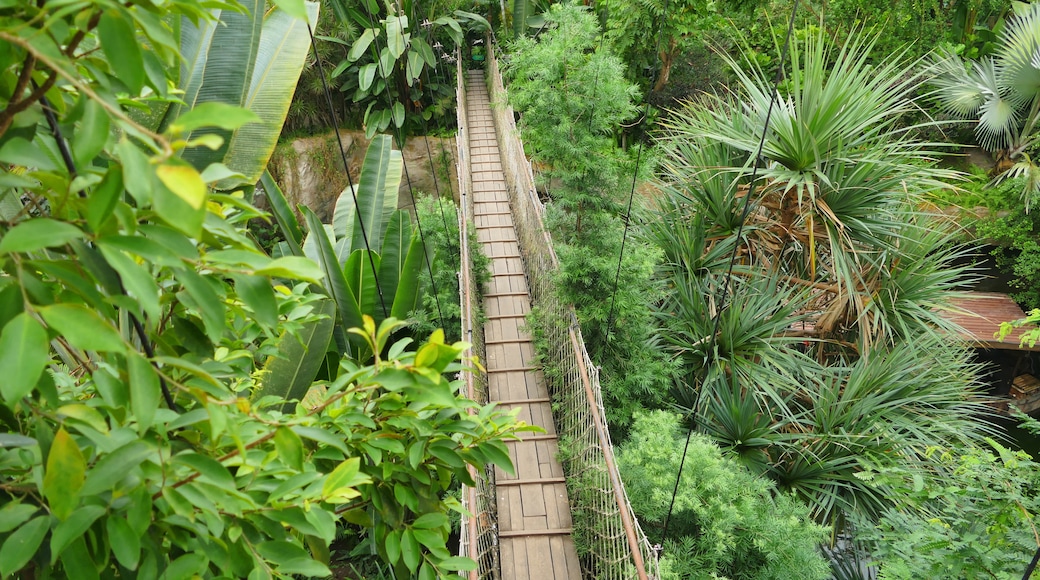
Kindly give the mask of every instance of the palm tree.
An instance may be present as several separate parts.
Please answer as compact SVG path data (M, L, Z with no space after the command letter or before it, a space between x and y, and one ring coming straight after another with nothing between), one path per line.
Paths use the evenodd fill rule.
M673 112L662 146L660 218L646 225L645 237L662 248L665 259L659 271L671 293L658 308L663 340L671 345L689 377L674 389L674 403L695 411L698 426L735 452L744 463L810 502L820 521L841 522L849 511L870 517L893 500L884 488L860 478L869 465L925 466L929 447L956 441L967 445L985 435L975 418L985 410L976 397L975 370L963 348L950 344L949 326L937 312L971 273L955 263L969 250L955 244L952 231L919 210L925 194L958 176L932 166L930 147L913 139L915 128L900 124L924 78L915 63L867 61L873 42L856 38L835 49L821 32L795 44L784 93L775 104L766 134L758 182L748 183L773 85L763 70L731 62L739 88L729 97L709 96ZM731 284L724 283L732 251L737 257ZM739 228L745 200L751 204L743 228Z
M1023 193L1027 213L1033 196L1040 192L1040 168L1030 155L1040 143L1040 2L1014 4L1014 13L1009 16L1000 32L999 45L994 55L969 64L951 51L941 52L932 60L937 74L934 81L936 98L945 111L960 117L977 121L975 132L979 145L995 154L998 163L995 170L997 180L1014 177L1023 177L1025 182Z

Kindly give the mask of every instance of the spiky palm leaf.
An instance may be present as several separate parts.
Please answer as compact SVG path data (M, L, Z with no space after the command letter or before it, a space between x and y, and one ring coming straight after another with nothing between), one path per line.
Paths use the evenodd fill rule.
M897 125L902 114L915 108L911 96L922 80L912 65L897 64L897 59L874 64L867 59L873 42L856 37L835 51L821 35L812 35L801 45L795 42L788 92L775 103L763 151L767 163L760 170L755 199L760 210L751 215L758 230L771 232L762 239L781 246L785 259L771 261L783 271L804 278L805 282L834 284L845 294L867 291L869 285L862 275L899 234L898 212L919 200L922 193L954 178L954 174L922 163L934 154L926 144L911 142L910 131ZM730 58L738 79L737 101L715 97L688 104L673 117L663 144L670 155L667 167L677 183L693 181L698 190L686 193L688 197L701 197L712 177L725 186L733 177L750 174L750 160L757 148L773 88L767 74L756 66L745 72ZM859 317L864 300L852 297L848 303ZM712 157L729 166L720 167L701 160ZM712 206L702 203L710 212L719 213ZM693 171L689 161L702 167ZM688 159L686 166L675 157Z
M783 443L783 450L774 464L774 476L782 485L809 500L821 520L833 520L843 511L853 511L869 517L877 514L889 501L884 493L861 475L867 466L901 465L910 468L920 467L924 476L929 448L960 444L977 444L994 430L978 418L992 413L978 394L977 369L969 362L971 354L966 347L952 345L935 336L877 351L869 358L861 358L846 366L833 367L831 378L809 386L817 388L809 398L795 401L802 405L801 412L793 412L799 431Z
M997 57L1001 62L1001 83L1011 88L1009 96L1017 106L1028 106L1040 96L1040 2L1015 4L1015 13L1009 17L1002 31L1000 44L997 51Z
M920 82L911 67L865 59L871 43L853 40L831 53L821 35L797 50L785 97L781 99L767 131L761 182L749 185L750 167L768 106L770 84L763 71L737 72L741 88L730 98L710 97L675 112L662 142L665 198L659 221L648 225L647 238L661 246L667 259L661 271L672 293L659 307L663 333L693 378L675 393L677 405L700 409L699 425L746 461L813 503L821 520L840 520L846 511L875 514L887 495L861 478L866 460L913 466L923 462L924 449L943 440L973 440L980 435L973 416L981 407L966 396L976 385L965 352L951 342L938 312L967 273L952 262L961 252L949 233L918 212L922 194L957 175L927 165L931 146L914 141L898 115L915 107L911 95ZM721 296L729 254L737 248L735 277L727 296ZM743 202L751 194L752 207L739 240L736 236ZM722 312L717 336L713 336L713 319L723 298L730 305Z

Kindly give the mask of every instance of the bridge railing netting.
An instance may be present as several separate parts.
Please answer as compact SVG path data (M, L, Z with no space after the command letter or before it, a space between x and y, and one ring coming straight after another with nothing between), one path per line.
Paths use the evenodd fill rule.
M553 402L553 414L560 439L561 456L566 474L573 521L573 532L585 578L610 579L646 579L658 576L657 563L650 543L636 521L614 461L612 444L606 426L597 368L588 355L573 308L559 300L553 286L559 263L543 219L545 208L537 195L532 167L525 154L512 109L508 104L493 44L488 44L486 68L492 109L513 216L535 308L540 311L540 320L549 321L535 329L548 389ZM459 87L460 127L464 127L465 76L461 57L459 63ZM478 522L469 537L478 537L482 530ZM460 163L460 172L469 170L467 161ZM460 151L466 141L460 128ZM482 562L479 577L485 577Z

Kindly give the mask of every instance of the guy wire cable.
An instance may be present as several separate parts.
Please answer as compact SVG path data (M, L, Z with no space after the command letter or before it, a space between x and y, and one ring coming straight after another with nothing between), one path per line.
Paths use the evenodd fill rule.
M727 306L726 302L743 230L751 208L750 203L754 193L764 145L769 128L771 117L778 94L779 84L783 76L798 7L799 0L794 0L787 32L778 67L759 145L754 158L748 193L745 198L736 235L736 242L732 251L718 308L714 317L713 330L709 338L706 353L708 357L712 356L717 346L717 337L720 327L721 316ZM689 445L694 430L692 425L688 433L664 525L660 545L663 546L668 536L668 528L686 459ZM700 397L698 396L692 415L696 422ZM706 379L708 366L707 361L704 366Z
M441 203L441 194L438 181L436 168L433 159L428 137L428 125L425 115L420 112L423 128L423 137L431 169L437 201L437 206L446 234L449 228ZM457 250L453 247L451 236L446 236L453 269L459 272L459 261L456 257ZM426 44L433 50L430 41L433 37L432 30L432 23L428 24L428 18L424 17L419 25L426 28ZM424 70L428 85L432 84L429 63L425 63ZM449 174L447 182L453 206L454 204L454 192L451 186L451 179ZM437 71L438 60L434 54L434 70Z
M417 210L415 214L417 228L424 247L424 257L426 262L439 319L442 327L445 325L435 278L432 271L432 265L420 219ZM390 90L390 80L383 65L378 44L378 34L374 39L372 45L375 51L377 68L383 81L388 103L394 103ZM403 152L404 142L402 127L396 127L398 144L402 149L402 164L413 208L417 209L413 188ZM363 2L371 24L376 22L368 2ZM390 122L396 125L392 118ZM389 48L385 44L384 48Z
M326 79L321 57L318 51L314 34L309 20L307 26L311 45L318 68L322 86L333 122L333 128L337 141L342 162L347 178L355 209L355 214L361 229L362 237L364 241L370 267L371 267L384 318L390 317L378 279L378 273L375 266L368 235L363 220L357 198L357 193L351 178L349 165L341 137L338 117L336 113L332 98Z
M602 354L603 349L609 342L614 319L617 292L624 253L631 221L631 212L640 163L645 139L640 139L637 151L637 155L632 180L631 188L624 220L625 225L611 296L611 303L603 342L600 344L598 356ZM651 95L659 73L655 73L650 83L650 89L647 95L643 113L640 123L644 122L648 118ZM660 29L656 35L654 52L656 59L655 64L660 62L660 51L661 37ZM665 0L663 11L664 21L669 17L670 0Z

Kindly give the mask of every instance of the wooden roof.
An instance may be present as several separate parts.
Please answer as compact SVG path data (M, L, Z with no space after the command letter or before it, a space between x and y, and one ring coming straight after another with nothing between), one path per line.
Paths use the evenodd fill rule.
M952 308L944 313L947 318L962 328L961 337L976 343L980 348L1040 351L1040 342L1035 347L1019 346L1022 335L1027 331L1028 327L1018 328L1003 340L999 341L996 337L1001 322L1009 322L1024 318L1026 314L1007 294L986 292L968 292L950 301Z

